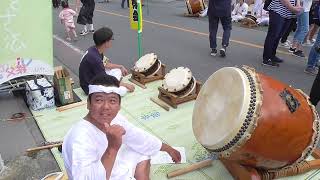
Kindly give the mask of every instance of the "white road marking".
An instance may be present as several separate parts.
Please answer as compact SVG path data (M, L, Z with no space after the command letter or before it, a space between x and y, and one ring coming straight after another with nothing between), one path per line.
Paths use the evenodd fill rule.
M59 41L65 45L81 55L84 55L85 52L77 47L73 45L69 42L68 42L65 40L59 37L58 35L54 34L53 37L55 39L58 41Z

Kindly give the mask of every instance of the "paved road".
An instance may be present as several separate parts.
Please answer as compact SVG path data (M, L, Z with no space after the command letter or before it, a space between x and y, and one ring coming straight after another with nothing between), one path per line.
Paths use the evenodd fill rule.
M209 55L208 28L207 18L197 18L183 17L182 15L186 10L185 5L183 1L177 1L161 2L158 0L149 1L148 8L144 6L144 16L143 43L144 53L155 52L168 67L168 70L175 67L181 66L185 66L190 68L197 79L204 81L214 72L219 69L226 66L234 66L249 65L253 67L257 70L298 88L303 89L308 95L314 77L306 74L303 71L306 63L306 59L297 58L287 54L286 49L279 48L279 56L285 59L285 61L280 68L272 68L261 66L262 50L266 32L258 30L242 28L238 26L233 26L230 46L227 52L227 57L223 59L219 57L212 57ZM121 9L120 2L112 1L109 4L103 4L97 3L94 18L95 27L108 26L112 28L115 34L115 39L113 42L113 47L105 54L114 62L126 65L128 67L132 67L137 58L137 39L136 32L129 29L128 9ZM65 46L59 39L64 37L63 26L58 22L56 9L53 17L54 27L53 31L56 37L54 41L54 56L69 68L77 75L81 55L77 52ZM88 35L70 45L84 51L93 44L92 35ZM306 52L309 52L309 48L306 48ZM82 28L78 25L78 29ZM146 12L149 8L149 13ZM221 37L221 30L219 34Z

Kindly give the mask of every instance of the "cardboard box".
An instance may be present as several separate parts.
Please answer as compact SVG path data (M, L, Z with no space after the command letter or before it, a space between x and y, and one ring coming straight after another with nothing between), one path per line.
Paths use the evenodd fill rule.
M61 105L64 105L69 104L74 102L74 99L72 89L73 91L71 79L69 73L66 69L61 66L59 66L54 68L55 70L53 80L54 78L54 86L57 94L55 95L57 96L59 100Z

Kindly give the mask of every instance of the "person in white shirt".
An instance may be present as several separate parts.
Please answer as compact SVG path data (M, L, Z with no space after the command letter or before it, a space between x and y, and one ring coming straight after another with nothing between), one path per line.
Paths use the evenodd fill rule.
M305 38L308 33L309 29L309 12L312 4L312 0L299 0L298 3L300 2L300 4L303 9L303 10L301 13L297 14L297 29L294 36L292 45L289 50L293 55L299 57L304 58L305 56L303 49L302 43L303 43Z
M254 16L258 11L259 13L261 6L264 2L264 0L255 0L254 2L254 6L252 10Z
M119 82L115 77L102 73L93 78L89 86L89 94L87 104L88 114L70 129L66 135L62 147L62 154L66 171L70 180L136 180L148 180L150 171L150 156L155 154L160 151L165 151L172 157L173 161L177 163L181 161L181 156L179 152L168 145L163 143L157 138L150 134L134 126L123 116L119 113L121 98L120 100L121 91L119 88Z
M246 16L248 12L248 5L243 1L245 0L240 0L239 3L237 3L233 11L232 12L232 20L233 22L237 22L245 18L245 14Z
M264 0L263 1L257 0L255 3L255 8L254 6L253 12L254 16L258 19L256 21L258 25L269 25L269 12L264 10L263 8L264 6Z

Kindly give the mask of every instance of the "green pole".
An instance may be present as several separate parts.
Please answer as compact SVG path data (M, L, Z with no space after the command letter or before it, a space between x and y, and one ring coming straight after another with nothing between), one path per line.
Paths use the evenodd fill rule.
M138 12L138 58L139 60L142 56L142 34L141 19L142 15L141 12L142 14L141 7L141 0L137 0Z

